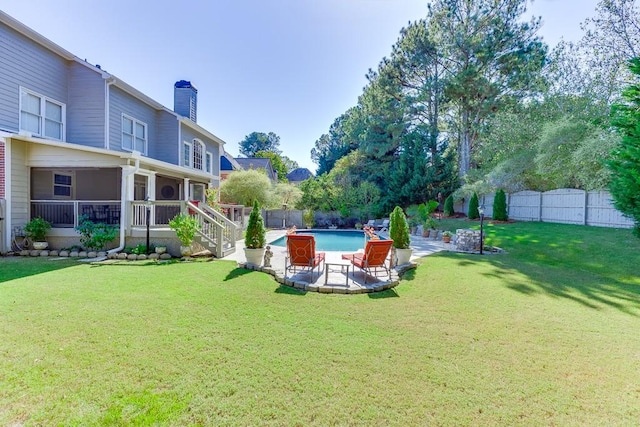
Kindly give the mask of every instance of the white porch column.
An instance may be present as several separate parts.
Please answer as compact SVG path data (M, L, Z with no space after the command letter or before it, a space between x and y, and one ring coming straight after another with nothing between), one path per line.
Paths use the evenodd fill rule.
M184 185L183 183L184 188L184 192L183 196L185 201L191 200L190 199L190 195L191 197L190 190L190 179L188 178L184 178Z

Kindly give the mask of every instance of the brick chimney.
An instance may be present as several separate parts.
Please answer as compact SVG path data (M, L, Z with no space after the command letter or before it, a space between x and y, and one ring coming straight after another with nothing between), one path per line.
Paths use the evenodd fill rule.
M174 84L174 111L179 114L190 119L194 122L197 122L197 89L192 85L190 81L180 80Z

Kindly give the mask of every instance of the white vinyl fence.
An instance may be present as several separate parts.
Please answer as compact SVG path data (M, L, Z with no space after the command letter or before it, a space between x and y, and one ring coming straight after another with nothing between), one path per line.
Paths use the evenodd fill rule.
M523 221L535 221L574 224L619 228L629 228L633 227L633 221L614 208L610 193L603 191L587 191L575 189L558 189L545 192L523 191L507 195L508 218ZM480 205L484 204L486 217L492 218L494 194L480 196ZM460 208L468 214L468 200L463 204L457 205L456 209Z

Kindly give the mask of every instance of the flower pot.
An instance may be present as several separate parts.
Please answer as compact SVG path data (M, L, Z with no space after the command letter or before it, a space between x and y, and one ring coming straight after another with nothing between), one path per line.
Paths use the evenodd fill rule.
M244 248L245 255L247 263L253 265L260 266L262 263L265 251L265 248L258 248L254 249L248 248Z
M182 256L186 257L191 256L191 255L193 252L192 247L190 246L180 246L180 252Z
M43 241L35 241L37 242L33 242L33 248L36 250L43 250L47 248L48 247L48 243Z
M426 228L428 229L423 229L422 233L422 237L425 238L429 237L430 233L430 229Z
M411 258L412 250L411 248L407 249L401 249L397 248L395 249L396 257L396 261L397 259L396 265L400 265L409 263Z

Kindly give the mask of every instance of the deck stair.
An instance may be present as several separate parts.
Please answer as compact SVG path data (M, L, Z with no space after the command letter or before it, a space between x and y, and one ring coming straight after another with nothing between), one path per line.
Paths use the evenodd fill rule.
M219 212L205 204L196 205L187 201L187 209L198 221L200 225L200 229L196 234L195 241L203 247L211 252L216 258L222 258L236 251L236 243L239 233L237 225Z

